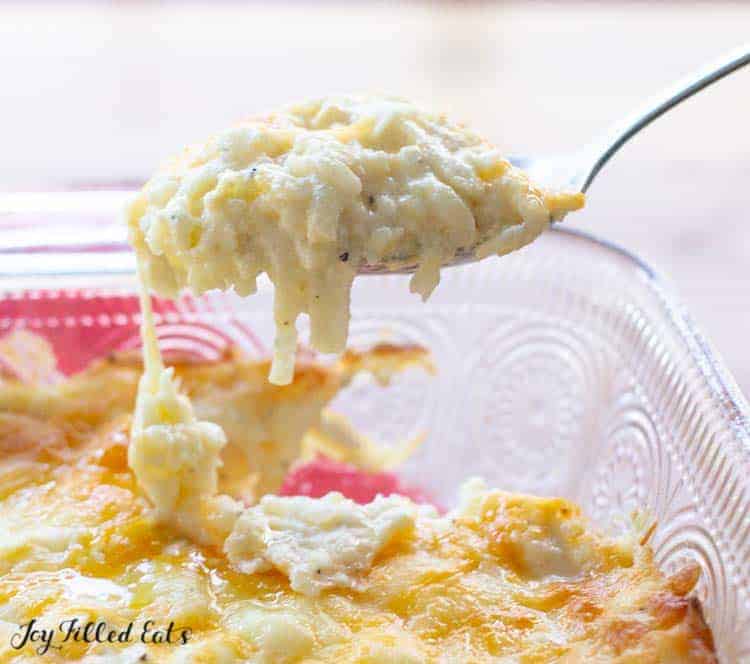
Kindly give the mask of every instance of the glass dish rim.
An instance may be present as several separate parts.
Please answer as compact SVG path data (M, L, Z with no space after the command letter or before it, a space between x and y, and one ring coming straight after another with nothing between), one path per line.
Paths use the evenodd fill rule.
M683 301L675 291L669 279L633 252L611 241L589 232L578 229L553 227L553 231L576 238L613 253L642 272L649 290L654 296L660 309L685 345L691 358L699 368L706 387L713 399L715 407L724 412L729 425L746 450L750 453L750 404L715 346L708 339L694 320Z
M571 228L552 227L552 231L576 238L614 254L641 272L648 290L654 297L661 311L686 348L694 364L698 366L705 387L712 399L714 407L722 413L728 425L746 451L750 454L750 404L717 349L704 334L673 287L670 279L632 251L588 231Z

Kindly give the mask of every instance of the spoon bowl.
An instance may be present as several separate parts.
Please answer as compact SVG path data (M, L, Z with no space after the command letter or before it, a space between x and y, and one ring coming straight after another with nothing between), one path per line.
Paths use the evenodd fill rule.
M537 157L533 156L514 156L509 159L512 165L524 170L532 182L547 189L577 192L586 192L602 168L625 143L659 117L693 95L738 69L750 63L750 42L733 50L717 60L682 78L661 92L650 98L631 113L615 124L600 137L580 149L569 154ZM417 269L419 260L415 257L390 260L386 263L360 265L358 274L411 273ZM479 260L475 254L476 246L459 249L444 266L461 265Z

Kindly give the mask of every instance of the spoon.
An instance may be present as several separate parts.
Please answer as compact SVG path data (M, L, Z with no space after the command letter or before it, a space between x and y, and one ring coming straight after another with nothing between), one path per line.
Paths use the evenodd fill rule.
M130 274L133 270L133 258L129 245L121 241L122 226L112 222L131 193L127 190L79 191L72 190L62 192L0 193L0 214L18 216L26 222L15 224L20 230L15 238L11 233L9 246L0 247L0 277L21 277L33 274L75 275ZM596 140L571 153L549 157L511 157L510 162L528 173L532 181L549 188L586 192L602 168L627 141L667 111L706 87L750 62L750 43L741 46L700 70L689 75L647 101ZM67 223L50 224L47 220L55 215L91 216L92 211L103 213L86 230L88 241L82 242L78 234L71 235ZM380 264L363 264L358 269L359 274L408 273L416 271L417 263L412 257ZM445 266L476 262L473 246L459 250ZM45 242L40 246L40 233L44 233ZM40 260L33 259L41 253Z
M745 44L706 66L686 76L650 99L607 131L602 136L572 153L549 157L515 156L508 158L512 165L524 170L535 184L551 189L586 192L600 171L619 149L630 139L663 114L698 92L750 62L750 44ZM358 269L359 274L404 273L414 272L418 266L409 259L404 259L396 263L363 265ZM443 266L464 264L478 260L474 254L474 246L457 250L453 259Z

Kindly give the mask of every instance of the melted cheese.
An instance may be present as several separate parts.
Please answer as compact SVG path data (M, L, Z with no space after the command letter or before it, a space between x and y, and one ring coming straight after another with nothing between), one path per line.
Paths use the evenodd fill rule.
M10 647L10 635L32 618L48 629L75 615L86 621L102 619L121 629L132 621L139 632L148 619L193 629L189 644L106 644L70 642L43 657L50 663L78 661L105 662L130 661L282 664L300 662L412 663L513 661L542 662L657 662L679 664L716 663L710 635L696 602L685 597L698 579L698 566L686 566L669 579L659 572L649 549L636 539L614 540L597 535L571 502L497 492L475 485L464 505L444 518L403 504L410 526L389 528L390 536L368 564L352 572L357 584L331 584L314 597L294 591L288 572L272 563L250 574L239 571L219 548L184 539L177 530L159 523L148 500L140 492L126 464L127 437L107 419L90 428L74 427L74 413L36 412L37 404L16 401L14 410L65 430L66 447L32 450L5 458L0 466L0 516L5 523L63 527L62 536L30 538L0 555L0 661L39 661L30 645L19 652ZM536 567L550 558L528 556L546 541L571 566L561 569L556 557L548 574ZM27 465L11 464L22 455Z
M267 383L268 361L247 361L232 349L216 363L177 362L168 367L173 385L178 385L177 402L188 396L196 420L216 422L224 431L228 440L221 450L217 470L219 491L247 504L255 503L264 494L278 492L287 473L297 462L323 454L357 467L379 472L408 457L419 440L380 446L357 434L340 414L332 413L326 407L358 374L373 373L385 382L396 373L407 370L432 370L429 354L420 347L377 346L361 353L349 351L336 363L326 366L306 362L298 365L293 384L281 387ZM4 471L31 463L25 456L40 450L66 457L72 431L95 431L127 440L143 365L138 353L116 354L93 364L85 371L55 385L27 385L14 380L0 385L0 456L13 460L22 452L24 457L5 464Z
M227 441L223 430L217 424L196 419L190 398L178 393L171 368L164 367L158 346L151 307L148 280L139 264L144 370L138 388L127 460L138 483L155 507L157 516L163 521L171 521L192 537L207 543L220 544L232 528L242 507L227 496L218 496L218 470L221 465L220 453Z
M180 523L163 524L127 466L131 411L142 365L131 357L115 357L99 363L82 374L52 386L30 386L11 381L0 386L0 527L5 534L0 551L0 661L37 661L31 646L18 653L10 647L10 636L33 617L46 629L74 616L140 630L149 618L193 629L189 644L92 644L74 641L44 656L45 661L130 661L282 664L296 662L409 662L561 661L715 663L710 636L696 601L685 598L698 579L698 566L687 566L665 579L638 538L611 540L596 533L571 502L492 491L477 481L467 484L457 510L443 517L398 498L380 500L379 506L355 506L342 499L266 499L238 520L229 555L203 538L184 539ZM231 355L218 364L173 366L173 375L199 411L212 412L225 421L246 411L255 398L271 411L308 413L325 405L356 371L381 366L383 379L401 365L423 362L423 350L388 348L361 355L349 354L331 368L299 366L293 386L280 388L266 383L267 363L251 364ZM303 440L274 442L283 429L269 429L264 446L278 451L277 460L304 449ZM232 429L221 452L251 450L255 439L235 440L243 428ZM239 488L224 467L218 469L219 491ZM342 455L358 442L349 436L339 449ZM309 565L318 556L323 575Z
M266 272L275 285L274 315L277 331L270 381L279 384L289 383L293 374L297 317L304 312L310 316L312 346L323 352L343 352L349 322L349 293L357 268L366 263L418 264L410 287L426 299L438 283L440 266L453 257L458 249L477 246L477 257L508 253L532 241L554 220L583 205L583 194L545 191L533 185L522 171L511 166L497 151L471 131L439 115L429 113L404 100L387 98L332 97L289 108L266 119L242 123L169 162L152 178L127 211L130 236L148 278L160 295L174 296L183 287L199 294L211 288L234 288L241 296L255 292L257 275Z
M179 392L171 368L164 367L157 340L150 297L152 275L145 254L139 253L137 262L141 305L144 373L139 383L127 460L138 483L154 505L159 518L178 526L182 531L201 542L220 545L233 529L243 506L229 496L218 493L218 471L222 464L221 452L228 440L222 427L211 421L197 419L190 399ZM279 484L287 467L275 463L261 465L259 478ZM285 411L282 415L288 427L299 427L295 435L288 438L293 441L300 440L311 419L300 412L294 420ZM247 469L246 459L236 468ZM368 444L369 456L376 450ZM235 416L227 424L237 424ZM313 407L312 411L316 416L320 409ZM255 399L255 408L263 404ZM324 420L334 420L329 414ZM389 375L387 370L380 379Z
M242 511L242 504L218 491L218 471L222 464L221 453L227 441L224 430L216 422L197 420L190 398L179 393L171 368L164 367L158 345L151 307L149 273L144 267L144 257L138 256L141 307L144 372L139 382L128 454L128 463L138 483L154 505L158 519L172 524L199 542L220 545L229 537L225 547L238 568L250 573L270 564L289 571L295 589L313 593L331 584L350 582L350 571L365 569L395 523L403 525L401 517L389 513L396 521L390 524L387 516L379 513L383 502L375 501L369 509L359 508L349 501L348 522L359 518L358 529L343 530L343 538L335 531L348 520L343 505L333 506L334 497L320 501L299 499L308 508L300 513L312 519L306 533L302 521L287 521L288 531L277 537L263 537L272 532L271 523L263 509L286 504L286 498L277 503L267 496L259 508ZM291 440L300 440L309 418L304 416L289 420L289 412L282 415L290 426L302 426ZM277 463L262 465L260 476L268 480L285 467ZM319 578L309 580L311 558L317 561ZM374 449L367 440L367 451L371 457ZM329 414L323 421L335 421ZM274 515L277 521L281 515L278 509ZM309 562L300 564L306 556ZM331 533L324 524L333 528Z
M411 501L397 496L379 497L369 504L359 505L337 493L330 493L321 498L265 496L258 505L245 511L236 524L224 547L229 559L239 571L251 574L275 568L287 574L292 590L314 596L331 587L356 588L360 585L360 577L368 572L376 555L395 538L407 538L414 528L417 508Z

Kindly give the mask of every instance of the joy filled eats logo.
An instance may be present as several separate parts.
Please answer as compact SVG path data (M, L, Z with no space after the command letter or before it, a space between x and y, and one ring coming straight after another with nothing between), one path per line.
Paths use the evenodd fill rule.
M64 643L98 643L121 644L135 642L147 644L173 644L182 645L187 644L192 634L192 629L185 627L176 627L174 621L160 627L154 620L146 620L138 627L135 622L130 622L123 628L114 627L103 621L82 621L77 618L63 620L57 627L44 627L35 619L18 626L18 630L11 635L10 644L13 649L20 650L27 646L33 647L38 655L45 655L50 649L62 650Z

